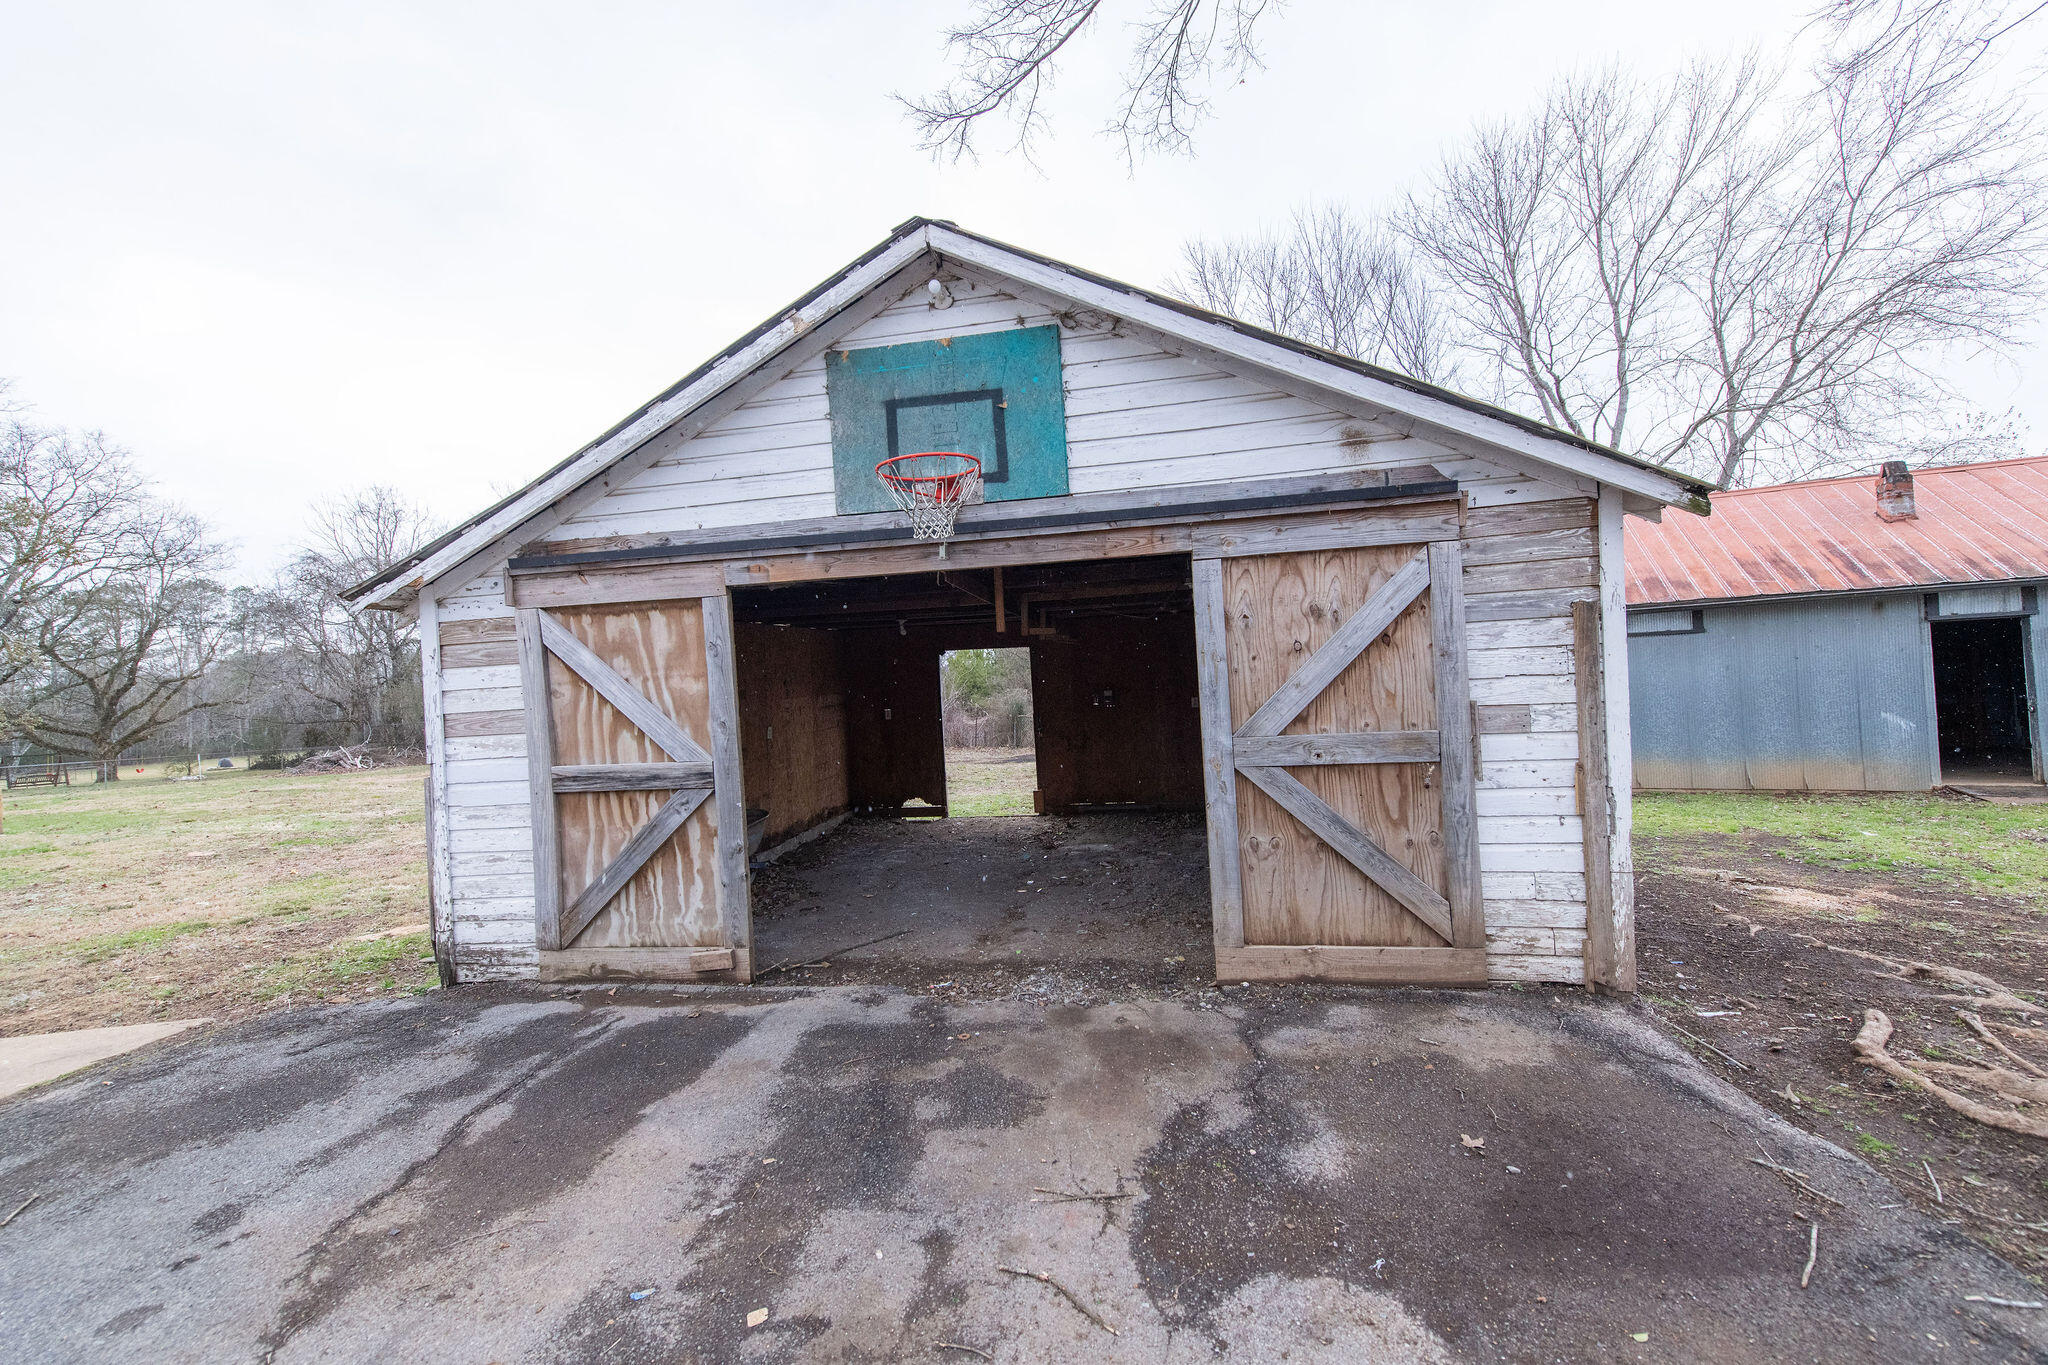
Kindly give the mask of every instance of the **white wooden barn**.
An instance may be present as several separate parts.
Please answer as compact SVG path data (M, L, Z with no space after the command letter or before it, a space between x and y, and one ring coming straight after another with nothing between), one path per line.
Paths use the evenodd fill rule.
M1182 804L1205 811L1218 977L1472 984L1498 980L1634 985L1622 518L1704 507L1706 487L1510 413L932 220L916 219L537 481L349 593L363 607L416 612L423 634L435 934L462 980L606 976L748 981L755 969L748 857L848 813L944 810L936 660L943 649L1006 644L1031 647L1044 809ZM919 449L967 450L986 465L985 500L965 509L944 558L887 505L871 470L881 455Z

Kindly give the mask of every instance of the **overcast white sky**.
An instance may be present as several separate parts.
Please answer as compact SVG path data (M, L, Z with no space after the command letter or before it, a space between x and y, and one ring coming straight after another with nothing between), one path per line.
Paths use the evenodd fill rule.
M1129 176L1098 127L1114 84L1116 34L1070 65L1040 169L994 154L979 166L937 167L920 153L889 92L928 89L943 76L937 33L962 0L876 0L872 3L670 4L40 4L0 0L0 371L42 421L104 428L172 495L211 517L260 573L301 530L309 502L376 481L394 485L455 519L535 475L916 213L935 216L1138 283L1159 284L1187 235L1255 229L1311 197L1375 203L1416 176L1475 119L1517 112L1562 72L1612 58L1647 74L1742 45L1783 53L1806 6L1769 0L1679 6L1561 0L1543 6L1460 0L1418 6L1297 0L1265 29L1268 70L1223 95L1193 160L1153 162ZM2048 435L2048 380L2031 352L2016 366L1969 366L1971 399L2030 417L2029 451Z

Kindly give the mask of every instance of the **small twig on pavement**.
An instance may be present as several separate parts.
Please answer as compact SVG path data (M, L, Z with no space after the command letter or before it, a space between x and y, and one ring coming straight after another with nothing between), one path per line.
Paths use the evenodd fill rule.
M827 965L834 958L856 950L908 934L913 930L905 929L833 950L820 959L806 962L784 961L768 968L757 975L757 979L782 971Z
M1801 1289L1807 1289L1817 1260L1818 1236L1819 1226L1817 1221L1809 1220L1810 1230L1809 1254L1800 1281Z
M1062 1296L1091 1322L1112 1336L1120 1335L1091 1308L1070 1290L1045 1273L998 1265L998 1271L1019 1277L1031 1279L1047 1285Z
M42 1193L38 1192L33 1194L4 1218L0 1220L0 1229L12 1223L18 1215L40 1199Z
M954 1350L968 1353L987 1361L993 1361L994 1357L989 1353L978 1348L962 1343L943 1341L934 1341L933 1346L938 1349Z
M1750 1066L1673 1022L1651 1011L1652 1017L1657 1019L1675 1032L1713 1053L1738 1069L1746 1071L1752 1069Z
M1842 1202L1812 1187L1807 1176L1766 1157L1760 1158L1748 1158L1751 1162L1767 1168L1779 1174L1801 1192L1839 1208L1844 1206ZM1761 1140L1758 1147L1763 1150Z
M1927 1160L1923 1159L1923 1167L1933 1191L1934 1199L1938 1206L1944 1204L1943 1192L1932 1170L1931 1165Z
M2048 1309L2048 1302L2012 1300L1998 1297L1983 1295L1964 1295L1964 1301L2014 1309L2035 1310Z
M1064 1191L1042 1187L1033 1187L1033 1194L1055 1196L1049 1199L1034 1199L1028 1202L1111 1202L1134 1198L1137 1192L1123 1193L1107 1193L1101 1194Z

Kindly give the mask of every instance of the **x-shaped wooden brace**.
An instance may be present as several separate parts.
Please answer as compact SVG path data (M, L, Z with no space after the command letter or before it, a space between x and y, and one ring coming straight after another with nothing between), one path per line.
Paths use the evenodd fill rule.
M673 793L633 835L600 873L560 914L559 941L566 948L712 793L713 769L711 759L680 725L566 629L542 612L538 617L540 639L547 651L578 675L671 758L669 763L552 766L552 790L557 793L671 789ZM548 705L545 695L534 704Z
M1232 757L1236 770L1448 942L1454 938L1450 903L1286 770L1290 766L1439 762L1440 736L1437 730L1391 731L1300 735L1280 734L1326 689L1431 585L1427 550L1419 551L1376 591L1232 735Z

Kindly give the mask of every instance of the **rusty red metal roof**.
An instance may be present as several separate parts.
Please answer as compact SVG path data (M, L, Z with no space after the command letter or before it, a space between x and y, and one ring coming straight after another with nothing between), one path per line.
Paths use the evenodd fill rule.
M1916 517L1889 522L1877 516L1876 475L1826 479L1713 493L1711 517L1672 510L1658 524L1631 517L1626 524L1627 600L1631 607L2048 578L2048 456L1914 470Z

